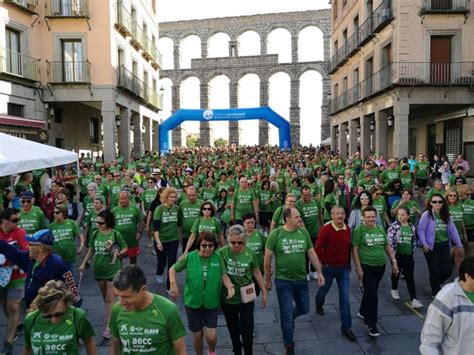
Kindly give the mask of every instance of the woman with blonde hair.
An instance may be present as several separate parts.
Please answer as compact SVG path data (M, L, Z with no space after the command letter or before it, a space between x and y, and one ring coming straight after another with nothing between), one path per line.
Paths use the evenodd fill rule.
M96 346L94 338L95 334L94 330L90 322L87 318L84 310L72 306L73 299L66 285L61 281L50 280L39 290L38 294L32 303L29 310L30 312L26 317L24 322L25 330L25 344L24 355L35 354L58 353L65 354L80 354L79 341L82 338L88 355L96 355Z

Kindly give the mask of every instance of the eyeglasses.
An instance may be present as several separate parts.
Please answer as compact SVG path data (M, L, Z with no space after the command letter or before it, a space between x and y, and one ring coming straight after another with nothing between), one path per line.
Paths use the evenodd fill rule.
M117 178L118 177L122 177L119 175L115 175L113 176Z
M383 194L381 193L375 193L375 195L379 196Z
M204 244L202 242L200 246L205 249L211 249L215 247L215 245L213 244Z
M432 204L443 204L443 200L433 200L429 202Z
M97 221L95 222L99 225L103 225L107 223L104 221Z
M22 205L23 204L27 203L31 203L32 200L30 199L24 199L26 200L21 200Z
M154 182L152 181L148 181L148 184L154 184Z
M14 218L16 219L10 219L9 221L13 223L17 223L21 220L18 218Z
M202 210L205 211L205 210L212 211L212 208L208 207L203 207Z
M65 315L66 314L65 310L64 312L59 312L51 314L43 315L44 318L49 319L54 318L52 317L56 318L59 318Z
M454 194L450 194L450 195L447 196L449 197L456 197L458 196Z
M229 242L233 245L241 245L245 242L241 241L231 241Z
M52 213L56 214L60 214L62 212L58 211L55 211Z

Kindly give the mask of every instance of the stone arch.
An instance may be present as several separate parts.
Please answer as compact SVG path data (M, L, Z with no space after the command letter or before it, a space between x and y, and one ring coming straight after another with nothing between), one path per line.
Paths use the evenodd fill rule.
M320 143L321 133L321 127L323 119L321 109L320 109L323 104L323 81L324 75L312 68L309 68L299 76L300 90L299 89L300 98L299 102L300 106L300 124L301 128L300 135L301 143L305 145L311 144L316 145ZM308 129L309 126L315 126L313 130ZM313 124L316 120L317 124Z
M191 60L195 58L201 58L201 38L195 34L191 34L181 39L179 43L179 64L180 69L187 69L191 68Z
M260 92L261 84L259 75L254 73L247 73L238 79L238 108L253 108L260 107ZM246 132L239 138L239 143L245 145L253 145L259 142L259 131L260 121L254 120L245 121L239 122L239 128L242 132Z
M270 108L288 121L290 121L291 93L291 84L292 76L288 72L281 70L276 70L274 73L269 73L268 86L268 100ZM269 134L269 144L272 145L276 144L277 133L272 127L270 127Z
M208 58L226 57L230 56L229 55L229 43L231 39L230 35L223 31L217 31L210 36L207 40L207 48Z
M160 37L158 40L158 48L160 48L160 51L162 55L162 69L165 70L170 69L174 69L174 40L170 37Z
M286 28L282 27L277 27L268 32L267 38L266 36L267 52L269 54L278 54L278 59L279 63L292 63L292 35L291 31ZM282 46L282 41L284 43Z
M298 78L306 72L311 70L317 72L323 77L327 76L327 70L326 66L322 63L321 64L317 63L311 63L300 67L296 74Z
M262 37L255 29L250 29L243 32L237 37L238 49L239 56L260 55L262 50L261 45ZM256 41L255 44L251 42ZM252 36L253 38L249 37Z
M298 62L305 62L324 61L324 34L322 30L317 26L311 25L307 25L298 32Z

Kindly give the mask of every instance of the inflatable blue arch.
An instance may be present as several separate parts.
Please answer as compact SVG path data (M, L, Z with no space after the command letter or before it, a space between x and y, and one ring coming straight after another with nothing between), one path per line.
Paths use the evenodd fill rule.
M291 149L290 125L288 121L268 107L259 107L257 108L223 109L208 110L198 109L179 109L160 125L159 138L160 154L168 153L170 149L169 136L170 131L185 121L207 121L211 122L218 121L233 121L246 120L263 119L276 126L279 130L279 145L280 149Z

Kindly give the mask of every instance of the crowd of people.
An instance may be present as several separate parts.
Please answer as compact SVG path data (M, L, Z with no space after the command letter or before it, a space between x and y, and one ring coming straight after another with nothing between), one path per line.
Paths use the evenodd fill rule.
M12 177L0 178L0 292L7 318L3 354L13 354L13 342L25 332L25 354L60 353L79 354L79 338L90 355L96 353L95 332L81 306L79 287L84 273L93 273L105 306L103 342L111 341L111 354L125 353L186 354L185 328L174 303L182 293L193 347L197 354L203 354L204 339L210 355L216 352L218 314L223 312L234 354L253 354L254 309L257 298L264 309L269 293L275 288L279 306L281 331L286 354L295 354L295 318L310 312L309 281L317 280L319 288L314 300L317 317L325 317L324 303L335 278L338 288L341 332L351 343L358 340L353 332L349 297L351 269L357 274L362 295L357 315L366 325L370 338L381 336L377 327L379 286L388 263L391 267L391 298L399 300L399 278L405 279L412 309L426 307L417 297L414 253L419 248L425 257L432 300L421 336L420 352L427 353L457 349L459 354L474 344L469 332L474 325L474 258L474 211L473 189L466 181L471 167L461 155L452 163L445 157L420 155L386 160L383 155L362 157L358 152L346 159L328 150L300 146L290 151L269 147L226 147L222 148L178 148L166 156L148 152L127 162L120 155L110 163L82 155L77 170L73 165L21 173L12 185ZM156 257L156 278L147 284L165 284L165 298L148 291L145 273L138 265L145 254L140 248L150 248ZM459 271L459 279L443 288L443 284ZM186 271L185 284L179 285L177 274ZM23 304L27 311L25 319L20 320Z

